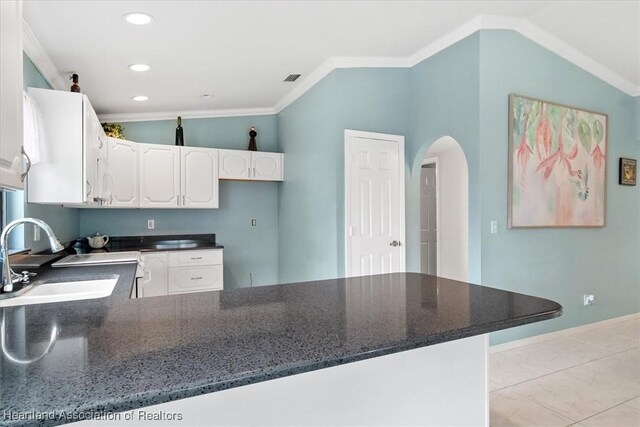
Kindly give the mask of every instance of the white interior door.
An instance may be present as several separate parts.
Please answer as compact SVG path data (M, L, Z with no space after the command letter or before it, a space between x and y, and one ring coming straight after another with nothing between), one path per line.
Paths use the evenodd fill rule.
M420 214L421 232L421 272L435 276L438 274L437 267L438 262L437 235L437 163L422 164L421 173L420 191L421 205Z
M404 220L405 215L404 196L404 136L378 134L345 130L345 200L346 250L345 271L347 276L357 276L405 271Z

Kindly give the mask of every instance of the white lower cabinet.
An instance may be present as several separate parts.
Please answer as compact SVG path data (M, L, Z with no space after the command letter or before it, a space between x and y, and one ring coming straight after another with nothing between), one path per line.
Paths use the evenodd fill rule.
M138 297L150 297L167 295L168 283L167 278L168 252L153 252L151 253L145 253L139 257L143 271L143 275L142 279L138 281Z
M194 292L209 290L223 290L223 265L212 265L210 266L188 267L181 267L169 268L169 280L168 293L172 294Z
M223 249L209 249L205 250L193 250L145 253L140 257L143 271L143 277L138 283L138 297L144 297L217 290L223 290Z

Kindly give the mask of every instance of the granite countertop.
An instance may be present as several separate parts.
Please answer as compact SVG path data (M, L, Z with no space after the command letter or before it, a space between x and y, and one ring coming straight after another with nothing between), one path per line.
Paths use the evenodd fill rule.
M384 355L540 321L560 316L563 307L550 300L414 273L400 273L138 299L129 299L136 265L105 266L53 269L42 269L38 278L45 281L79 280L120 276L112 297L83 301L0 308L8 353L0 352L0 424L55 425L70 421L62 418L72 413L104 411L122 411ZM6 414L18 414L27 411L53 411L56 419L29 421L8 419ZM11 359L37 357L45 351L54 325L59 331L51 350L32 364L20 364Z
M91 248L88 244L85 238L77 239L72 245L74 252L79 253L138 251L138 252L161 251L186 250L221 249L224 247L216 243L216 234L182 234L180 235L156 235L134 236L116 236L110 237L108 243L105 247L98 249Z

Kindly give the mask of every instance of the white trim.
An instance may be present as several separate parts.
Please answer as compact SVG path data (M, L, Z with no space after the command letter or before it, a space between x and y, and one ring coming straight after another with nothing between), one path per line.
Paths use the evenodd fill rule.
M539 335L522 339L501 344L490 346L489 351L490 354L512 349L519 348L530 345L578 333L601 328L633 320L640 319L640 312L588 324L549 333Z
M350 205L349 201L350 189L349 160L350 160L349 147L352 138L362 138L394 142L398 143L398 161L399 187L398 202L400 210L399 217L401 260L401 271L406 271L406 231L405 218L406 214L405 193L405 167L404 144L404 136L400 135L377 133L345 129L344 134L344 178L345 192L344 207L345 257L345 277L351 277L349 258L350 252L349 236L350 237L349 229Z
M306 76L272 107L260 108L145 113L111 114L98 115L101 120L122 122L171 119L180 114L186 118L225 117L255 115L277 114L291 104L334 70L346 68L410 68L414 66L480 30L512 30L563 58L630 96L640 96L640 86L629 81L604 65L592 59L580 51L570 46L555 36L543 30L524 19L490 15L479 15L409 56L405 57L330 57L314 70ZM68 84L62 77L28 25L24 21L24 50L37 68L55 89L66 90Z
M175 120L176 116L180 116L184 119L203 118L228 117L248 116L269 115L277 114L273 108L244 108L242 109L201 110L160 112L138 113L108 114L98 114L100 121L105 122L117 122L115 123L142 121Z
M23 18L23 50L38 70L53 88L59 90L64 90L68 89L66 81L62 77L54 64L25 20Z
M509 17L489 15L478 15L430 44L407 57L330 57L323 64L301 80L299 84L279 101L274 107L276 113L280 112L329 74L336 69L347 68L411 68L480 30L512 30L572 63L621 91L633 96L640 96L640 85L635 85L603 65L593 60L581 52L565 43L556 37L523 19Z
M436 168L436 204L437 208L436 213L436 242L437 258L436 267L437 275L439 276L441 272L440 252L440 244L441 240L440 231L441 230L440 223L441 214L440 212L441 208L440 199L440 180L439 173L440 169L438 156L434 156L423 159L422 165L435 164ZM420 212L420 216L423 214Z

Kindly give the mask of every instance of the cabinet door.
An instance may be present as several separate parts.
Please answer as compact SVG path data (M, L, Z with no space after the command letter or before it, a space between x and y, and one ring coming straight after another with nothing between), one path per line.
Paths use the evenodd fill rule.
M141 263L143 271L143 278L137 282L141 285L138 290L139 297L163 296L168 294L167 267L167 252L154 252L141 255Z
M23 137L23 90L22 23L22 2L14 0L2 0L0 4L0 140L0 188L23 189L23 183L21 177L23 170L22 143Z
M283 181L283 153L252 152L252 180L277 181Z
M108 166L108 171L103 180L103 188L104 196L106 200L105 205L111 207L138 207L139 203L138 190L139 192L138 171L139 164L138 157L138 144L129 141L113 138L107 138L108 150L107 158Z
M180 196L180 147L175 146L151 144L139 144L140 160L140 207L153 208L179 208Z
M84 181L83 185L85 197L85 201L87 206L97 205L99 194L99 187L98 166L100 154L99 142L99 120L90 103L87 97L83 95L83 143Z
M98 149L97 168L97 196L99 201L99 205L104 205L108 203L111 192L110 181L108 177L109 170L108 161L108 142L107 137L103 130L99 120L97 121L98 131L98 138L97 145Z
M205 148L185 147L181 147L181 191L182 197L181 206L187 208L218 208L218 150Z
M183 267L169 268L168 293L173 294L214 290L223 290L223 265L211 265L209 266Z
M219 150L219 177L222 179L249 179L251 171L251 152L239 150Z
M42 156L40 162L33 165L28 175L27 194L29 203L56 204L84 204L87 200L87 187L85 172L85 159L84 134L85 110L88 104L83 101L83 95L79 93L36 88L28 88L28 94L36 102L41 113L41 119L46 139L46 155Z

